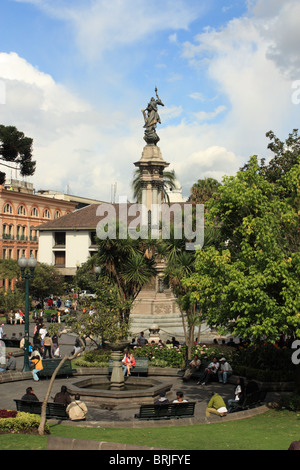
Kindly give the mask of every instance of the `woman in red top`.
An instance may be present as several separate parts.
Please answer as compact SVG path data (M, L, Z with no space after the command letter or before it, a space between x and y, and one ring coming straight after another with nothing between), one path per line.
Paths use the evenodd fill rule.
M124 357L122 361L123 374L127 376L127 377L132 373L130 372L133 367L135 367L135 359L132 353L128 352L127 352ZM126 373L127 371L127 375Z

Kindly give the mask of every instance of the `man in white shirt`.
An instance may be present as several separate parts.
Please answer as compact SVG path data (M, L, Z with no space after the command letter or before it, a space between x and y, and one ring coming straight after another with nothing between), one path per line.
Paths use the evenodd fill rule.
M224 357L223 356L220 360L220 367L218 371L218 378L220 383L226 384L228 379L231 374L232 376L232 368L229 363L228 363Z

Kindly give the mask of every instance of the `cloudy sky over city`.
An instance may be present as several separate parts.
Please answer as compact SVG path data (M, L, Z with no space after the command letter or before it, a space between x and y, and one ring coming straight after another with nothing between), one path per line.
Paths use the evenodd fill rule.
M169 162L183 188L183 195L188 196L191 185L200 178L213 177L221 181L224 175L232 175L254 155L269 159L267 131L271 130L283 140L300 122L300 91L300 56L298 51L300 42L300 0L151 0L0 0L0 124L15 126L34 140L34 158L37 162L36 175L26 180L33 183L36 189L51 189L110 202L112 186L116 183L117 195L132 198L131 185L135 162L140 159L144 145L142 108L146 107L157 86L159 96L165 106L159 108L162 123L158 125L159 145L164 159ZM15 173L8 170L7 176L15 177Z

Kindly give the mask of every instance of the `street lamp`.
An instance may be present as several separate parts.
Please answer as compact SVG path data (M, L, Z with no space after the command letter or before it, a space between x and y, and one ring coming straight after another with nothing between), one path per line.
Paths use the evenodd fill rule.
M95 266L94 269L94 271L96 275L96 278L97 280L101 272L101 267L99 266Z
M28 260L24 255L18 260L18 264L21 269L22 280L26 279L25 280L25 334L24 355L24 359L23 372L30 371L29 362L29 283L30 279L33 279L34 274L34 270L37 264L37 261L32 254ZM29 268L30 272L26 271L26 268Z

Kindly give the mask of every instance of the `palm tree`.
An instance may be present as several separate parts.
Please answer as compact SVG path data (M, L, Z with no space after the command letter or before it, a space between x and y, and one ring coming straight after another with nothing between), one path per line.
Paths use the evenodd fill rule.
M141 241L132 239L129 237L126 239L111 239L97 240L98 248L98 252L96 256L97 263L102 267L103 274L109 276L111 280L115 283L118 289L120 300L124 299L125 308L120 310L120 322L124 322L128 323L129 319L130 311L132 304L145 284L147 284L156 274L154 257L146 256L141 248Z
M163 174L162 196L162 200L169 203L169 198L168 193L169 187L171 190L176 188L176 178L174 169L169 171L164 171ZM141 175L141 171L139 168L135 170L134 175L133 182L132 180L133 197L138 203L142 203L142 192Z
M205 204L210 199L211 199L218 189L221 183L219 183L216 179L212 178L203 178L205 179L200 179L193 185L191 189L191 193L189 197L189 202L200 203Z

